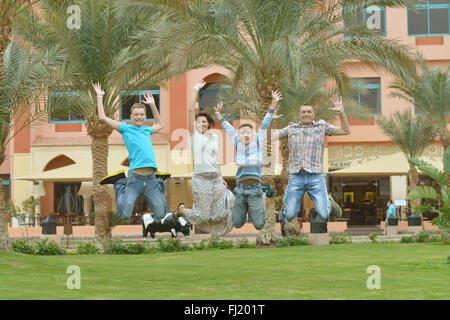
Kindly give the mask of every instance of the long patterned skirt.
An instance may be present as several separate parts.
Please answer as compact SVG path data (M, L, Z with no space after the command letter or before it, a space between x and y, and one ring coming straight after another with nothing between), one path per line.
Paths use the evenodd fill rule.
M186 218L190 223L195 225L203 231L209 233L214 236L221 236L231 231L233 227L232 220L232 209L234 198L233 193L225 187L222 181L222 177L217 173L194 174L192 179L193 209L184 209L184 214Z

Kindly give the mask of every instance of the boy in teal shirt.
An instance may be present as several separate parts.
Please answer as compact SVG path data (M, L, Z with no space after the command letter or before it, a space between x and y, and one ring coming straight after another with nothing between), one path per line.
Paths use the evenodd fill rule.
M140 194L143 194L152 211L157 219L163 219L166 215L166 205L164 197L164 185L161 179L157 179L154 174L157 170L155 155L151 141L150 136L163 128L162 122L152 95L148 91L144 96L144 103L149 104L155 119L155 124L151 127L143 125L146 119L146 110L144 105L135 103L131 109L131 115L132 125L119 122L110 118L105 116L103 105L103 97L104 93L99 84L94 84L94 88L97 94L97 105L99 118L111 127L121 133L126 147L129 153L129 159L130 165L128 175L127 179L123 170L101 179L100 184L113 184L116 196L119 217L123 219L128 219L132 214L136 200Z

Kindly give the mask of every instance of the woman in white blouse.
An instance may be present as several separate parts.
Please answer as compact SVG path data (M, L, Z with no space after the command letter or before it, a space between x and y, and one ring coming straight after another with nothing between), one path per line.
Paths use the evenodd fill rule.
M195 84L194 89L194 93L189 108L188 123L188 127L191 137L191 146L194 163L194 173L192 180L193 208L189 209L185 208L184 204L180 203L174 214L175 219L183 215L190 223L195 225L203 231L209 233L214 236L220 236L229 232L233 227L231 219L231 210L234 198L232 192L227 189L226 183L221 176L217 159L218 145L218 139L217 135L210 132L214 124L213 118L206 112L195 114L195 105L198 99L199 90L207 84L203 80Z

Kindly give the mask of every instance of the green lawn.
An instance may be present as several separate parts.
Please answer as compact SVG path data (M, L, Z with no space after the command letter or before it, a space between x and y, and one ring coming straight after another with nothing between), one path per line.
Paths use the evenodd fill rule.
M0 253L0 299L209 299L277 299L289 300L294 299L450 299L450 264L445 263L450 252L450 246L437 243L413 244L382 243L378 244L358 244L319 246L306 246L271 249L246 249L210 250L139 255L57 256L32 256L15 253ZM66 271L70 265L79 265L81 272L81 290L68 290L65 284L69 276ZM365 284L370 275L366 271L371 264L381 268L381 289L369 290Z

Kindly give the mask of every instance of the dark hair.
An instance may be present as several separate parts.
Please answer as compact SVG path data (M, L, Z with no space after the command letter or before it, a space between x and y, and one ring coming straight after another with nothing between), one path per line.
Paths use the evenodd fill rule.
M215 122L211 115L210 115L206 112L200 112L195 116L195 120L197 120L199 116L200 117L204 117L206 118L209 125L209 127L208 129L212 128L214 126Z
M245 124L241 124L238 129L238 130L246 126L252 128L250 129L254 129L254 127L249 123L243 123Z

